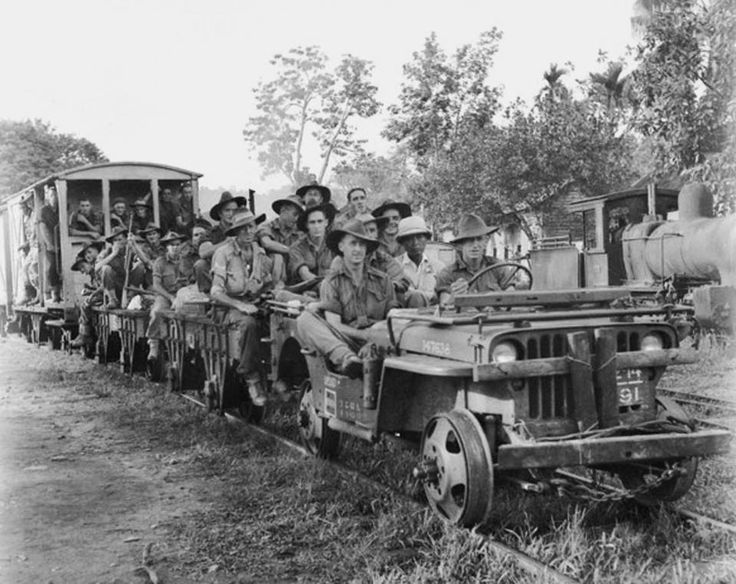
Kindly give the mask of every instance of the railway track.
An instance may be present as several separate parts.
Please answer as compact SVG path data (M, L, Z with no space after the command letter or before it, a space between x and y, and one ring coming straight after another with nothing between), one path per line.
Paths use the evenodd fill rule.
M677 403L683 405L700 408L708 412L717 411L720 415L702 418L698 416L694 418L697 423L702 426L711 428L724 429L736 433L736 402L701 395L668 388L657 388L657 394L670 398Z
M485 544L502 556L512 557L520 567L540 581L564 584L578 584L578 581L564 574L526 554L505 544L497 541L488 536L475 532L474 536L482 539ZM313 455L301 445L263 427L248 423L242 417L225 411L225 417L229 422L245 426L249 431L272 439L292 451L312 459ZM377 481L356 470L334 461L325 461L356 480L362 481L384 491L388 491L418 507L426 506L408 496ZM180 393L182 398L202 408L206 408L206 404L190 395Z

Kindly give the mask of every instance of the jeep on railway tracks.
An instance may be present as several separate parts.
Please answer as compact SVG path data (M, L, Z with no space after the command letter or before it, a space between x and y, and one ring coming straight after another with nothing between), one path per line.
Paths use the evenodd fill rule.
M491 513L495 478L507 478L532 491L558 487L564 482L553 471L573 467L601 470L620 478L630 497L674 500L688 491L695 477L698 458L727 451L731 433L715 429L698 429L679 406L656 394L656 387L667 366L693 362L697 355L680 347L676 329L667 321L686 308L650 305L616 308L632 292L624 287L546 292L520 291L458 295L453 310L392 310L385 325L354 332L354 339L363 345L364 366L362 379L351 379L332 370L326 359L301 341L294 323L301 309L298 302L272 302L271 328L273 381L302 390L297 421L304 444L317 456L336 457L342 433L373 442L387 434L413 442L420 450L415 472L433 509L451 523L467 526L484 523Z

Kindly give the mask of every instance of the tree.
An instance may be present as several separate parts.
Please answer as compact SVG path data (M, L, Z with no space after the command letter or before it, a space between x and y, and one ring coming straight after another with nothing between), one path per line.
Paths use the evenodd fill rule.
M450 59L440 47L435 32L425 40L423 51L414 53L412 62L404 66L405 81L402 85L398 103L389 107L391 117L383 135L390 140L407 145L417 167L423 170L437 162L441 154L450 152L465 139L466 134L491 123L499 105L500 89L487 86L487 78L502 34L494 28L481 34L477 44L461 46Z
M736 13L733 0L711 0L704 2L694 0L640 1L638 22L643 31L636 55L637 66L631 77L633 108L631 128L649 138L653 145L657 174L681 173L688 179L703 180L712 188L721 210L736 208L736 162L734 92L736 57Z
M9 195L49 175L68 169L92 163L107 161L107 159L97 146L88 140L69 134L58 133L49 123L38 119L22 121L0 120L0 198Z
M328 58L317 46L292 48L286 55L277 54L270 63L276 68L275 77L267 82L262 82L255 88L256 106L260 114L249 119L243 134L262 166L264 176L280 173L287 177L296 187L311 171L304 163L305 141L311 137L316 141L321 160L320 171L316 178L319 182L323 182L333 156L339 158L360 149L360 141L355 139L355 130L350 121L356 117L369 118L378 112L380 104L375 98L377 89L370 81L373 68L371 62L349 55L345 55L334 71L328 71Z

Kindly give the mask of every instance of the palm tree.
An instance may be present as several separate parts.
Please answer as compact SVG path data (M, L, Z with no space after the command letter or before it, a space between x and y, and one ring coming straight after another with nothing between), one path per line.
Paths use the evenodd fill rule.
M621 75L623 70L623 64L619 62L611 62L604 73L591 73L590 76L595 88L605 95L607 107L610 110L613 104L620 107L627 81L627 77Z
M560 68L556 63L551 64L548 70L544 72L543 77L547 84L542 91L546 93L553 102L565 88L560 80L562 76L566 74L568 70L564 68Z

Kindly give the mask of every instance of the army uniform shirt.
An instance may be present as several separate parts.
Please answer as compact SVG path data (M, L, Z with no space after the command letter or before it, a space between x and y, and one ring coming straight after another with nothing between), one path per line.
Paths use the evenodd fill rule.
M361 325L361 328L385 319L388 312L391 308L398 306L391 281L386 274L368 266L363 267L363 278L360 284L356 284L352 276L343 264L340 268L329 273L321 284L320 293L320 300L324 310L339 314L343 323L352 326Z
M300 240L304 235L303 233L296 229L286 232L281 225L279 217L277 217L272 221L264 224L259 227L257 231L257 237L260 242L265 235L269 237L278 243L290 247Z
M379 239L379 249L383 251L393 257L397 257L406 252L403 246L395 240L391 241L386 240L382 235Z
M323 276L329 272L334 256L331 250L326 247L324 237L318 248L307 236L305 236L291 246L288 263L291 274L291 278L293 282L301 282L298 271L302 266L306 266L311 272L317 276Z
M155 260L153 266L153 282L158 285L174 296L178 290L194 281L193 263L184 261L182 257L178 262L173 262L166 256L162 256Z
M246 261L245 252L233 238L216 250L212 259L212 284L211 293L223 293L233 298L253 300L257 298L260 293L270 288L272 281L273 260L269 258L263 249L256 244L252 244L252 256L250 262Z
M438 298L442 292L451 293L451 284L460 279L470 280L475 274L489 266L499 263L499 260L486 256L483 257L480 269L476 272L472 272L465 262L458 255L455 261L444 268L437 276L437 282L435 290ZM473 285L473 289L479 291L500 290L499 282L494 271L489 271L478 281Z

